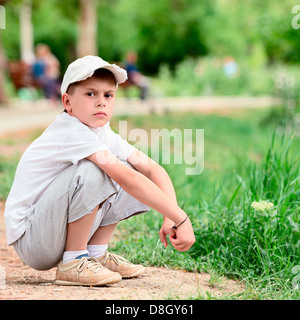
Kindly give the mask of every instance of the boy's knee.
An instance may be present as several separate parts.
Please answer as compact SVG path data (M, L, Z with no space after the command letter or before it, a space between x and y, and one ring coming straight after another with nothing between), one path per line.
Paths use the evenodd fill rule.
M103 195L112 194L117 191L111 179L104 171L91 161L87 160L82 160L79 164L73 182L73 186L71 190L72 200L76 197L88 202L86 199L90 199L96 196Z
M88 160L84 159L79 162L78 167L77 174L78 182L83 181L86 183L98 183L98 182L102 183L111 181L111 180L107 174L99 167L94 163Z
M23 263L36 270L42 271L49 270L57 266L60 260L63 253L63 248L60 248L60 251L56 249L54 254L50 249L40 247L38 242L33 245L28 245L25 240L23 242L21 237L21 241L14 242L14 248L21 259Z
M83 185L92 186L93 188L97 188L97 186L102 187L108 186L109 185L113 185L113 183L111 179L101 168L91 161L85 159L80 161L77 167L76 181L76 185ZM121 162L133 169L136 170L130 163L125 160L122 160Z

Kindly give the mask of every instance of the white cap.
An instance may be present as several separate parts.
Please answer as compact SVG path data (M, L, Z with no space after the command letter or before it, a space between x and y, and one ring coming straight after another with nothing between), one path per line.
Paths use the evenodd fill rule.
M92 76L97 69L102 68L107 69L113 73L116 79L117 83L124 83L127 79L127 71L121 68L115 64L111 64L99 57L95 56L88 55L78 59L71 63L68 67L64 75L63 80L61 86L61 94L64 94L67 90L70 84L75 82L82 81Z

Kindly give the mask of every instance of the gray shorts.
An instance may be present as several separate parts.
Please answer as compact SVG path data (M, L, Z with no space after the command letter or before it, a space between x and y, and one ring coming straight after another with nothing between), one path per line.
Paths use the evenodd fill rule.
M90 232L90 239L98 227L113 224L137 214L143 213L149 211L149 207L139 201L127 193L114 182L96 165L90 161L86 160L81 160L77 166L72 165L62 173L44 193L37 203L28 211L27 218L27 225L25 233L13 245L18 254L24 263L38 270L47 270L56 266L59 262L64 252L67 232L67 224L75 221L92 212L97 205L101 204Z

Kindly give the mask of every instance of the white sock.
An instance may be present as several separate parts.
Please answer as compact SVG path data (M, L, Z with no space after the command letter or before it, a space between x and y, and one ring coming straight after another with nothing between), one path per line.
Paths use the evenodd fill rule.
M78 251L65 251L63 255L62 262L64 264L65 264L74 260L78 257L82 255L88 255L88 251L86 250L82 250Z
M87 249L89 253L89 256L92 257L97 258L101 256L105 253L108 248L108 244L104 244L106 245L87 245Z

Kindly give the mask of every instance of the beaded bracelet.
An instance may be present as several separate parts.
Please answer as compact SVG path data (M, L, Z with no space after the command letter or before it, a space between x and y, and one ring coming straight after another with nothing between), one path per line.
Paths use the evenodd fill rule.
M175 230L187 220L189 216L187 214L187 217L177 226L176 227L175 225L171 228Z

